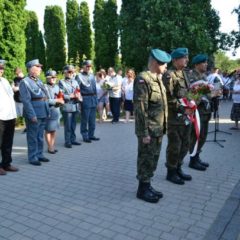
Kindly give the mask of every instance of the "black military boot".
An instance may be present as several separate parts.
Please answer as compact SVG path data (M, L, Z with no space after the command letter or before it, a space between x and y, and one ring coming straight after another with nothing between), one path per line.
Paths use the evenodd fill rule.
M176 184L183 185L185 183L183 179L179 177L179 175L177 173L177 169L172 169L168 168L167 173L166 181L167 180L171 182Z
M180 165L177 169L177 173L180 178L187 181L191 181L192 180L192 176L188 174L185 174L182 169Z
M209 168L209 163L205 162L200 159L199 153L197 153L196 156L197 159L200 164L207 168L208 166Z
M155 189L150 185L150 190L156 195L160 198L163 198L163 193L159 191L158 191Z
M139 181L139 187L138 185L137 196L136 194L137 198L138 198L147 202L153 203L157 203L159 201L159 197L151 191L150 186L151 186L150 183L147 183Z
M206 167L200 164L196 156L192 157L190 157L189 167L193 169L201 171L205 171L206 169Z

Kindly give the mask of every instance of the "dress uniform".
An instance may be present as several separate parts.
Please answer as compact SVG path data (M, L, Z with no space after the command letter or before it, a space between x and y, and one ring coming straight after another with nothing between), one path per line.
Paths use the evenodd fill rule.
M188 73L185 68L188 62L188 48L176 48L171 54L173 61L173 68L168 71L164 74L163 78L166 89L167 94L168 108L168 130L167 134L168 138L168 142L166 156L167 160L166 162L166 166L168 170L166 179L174 183L179 184L184 184L184 180L188 181L192 179L190 175L183 173L181 166L182 166L184 157L185 157L189 149L191 128L191 124L187 120L187 115L185 107L181 103L181 98L185 98L189 90L190 84L188 76Z
M156 203L163 195L162 193L155 190L151 185L151 180L157 167L163 135L166 130L167 110L167 102L165 88L162 82L162 74L166 69L167 63L171 61L170 55L163 51L158 49L152 49L149 61L149 71L142 72L134 81L134 95L133 97L135 113L135 132L138 138L137 174L137 179L139 180L139 184L137 194L137 198L141 199L148 202Z
M44 142L43 137L46 124L46 119L49 114L49 107L45 90L44 86L41 80L38 78L41 72L42 65L40 64L38 59L34 60L30 61L26 64L28 71L28 76L23 79L20 84L19 88L22 104L23 102L23 115L25 118L27 131L28 157L29 163L33 165L41 165L41 162L48 162L49 160L43 156L43 148Z
M208 130L209 121L211 118L211 98L210 94L203 96L201 100L198 104L198 110L200 117L200 134L198 146L196 155L190 158L189 167L198 170L203 171L210 165L206 162L202 162L199 156L199 155L203 146L206 141ZM202 54L198 54L192 59L192 63L195 67L189 77L191 85L192 84L196 82L201 80L205 82L207 84L208 82L207 77L205 73L207 70L207 61L208 59L206 55ZM192 128L190 146L190 154L193 150L196 142L197 141L195 131L193 125Z
M74 74L75 68L71 65L66 65L63 69L65 76L65 78L59 81L59 86L60 88L63 92L64 96L64 100L65 102L62 108L62 111L64 123L64 127L65 147L68 148L72 148L72 145L80 145L82 144L76 141L76 136L75 132L76 128L76 119L79 112L79 102L78 95L77 91L79 90L79 86L77 82L74 78Z
M96 116L97 100L97 96L96 83L94 75L90 72L91 65L91 61L86 59L83 63L83 72L78 74L76 77L76 79L78 82L83 100L81 103L81 122L80 131L84 142L91 143L89 142L99 140L99 138L95 137L94 133L95 131Z

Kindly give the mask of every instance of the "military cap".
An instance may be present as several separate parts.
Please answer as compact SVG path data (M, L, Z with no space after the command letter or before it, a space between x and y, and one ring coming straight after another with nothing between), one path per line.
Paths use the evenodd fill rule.
M207 55L203 54L199 54L195 56L194 56L192 60L192 64L195 64L193 65L205 62L207 62L208 58Z
M75 69L73 65L68 65L64 66L63 70L64 72L71 71L73 71L71 72L75 71Z
M150 54L153 58L159 62L164 63L169 63L171 60L171 56L166 52L159 49L152 49L150 53Z
M56 71L52 70L48 70L45 75L47 77L55 77L57 75Z
M186 48L178 48L174 50L173 50L171 54L172 59L175 59L182 58L188 55L189 53L188 54L188 49Z
M43 65L39 63L39 59L35 59L33 60L32 60L26 63L26 66L28 69L34 66L37 66L42 67Z
M85 66L92 66L92 61L90 60L84 60L82 65Z

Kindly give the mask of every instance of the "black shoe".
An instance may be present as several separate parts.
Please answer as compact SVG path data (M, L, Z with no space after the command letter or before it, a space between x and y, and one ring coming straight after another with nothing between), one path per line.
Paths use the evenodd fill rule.
M71 145L81 145L81 143L75 141L71 143L73 144Z
M91 140L89 139L83 139L83 142L90 143L91 143Z
M101 139L99 138L98 138L94 136L94 137L89 138L90 140L95 141L99 141Z
M41 166L41 162L37 161L30 161L29 163L32 165L37 166Z
M168 169L167 171L167 175L166 180L170 181L171 182L176 184L183 185L185 183L183 179L179 177L179 175L177 173L177 169Z
M159 199L163 198L163 193L154 189L150 184L150 189L149 187L150 191L151 191L156 195L160 198Z
M209 163L202 161L199 157L198 161L201 165L207 168L209 167Z
M44 157L42 158L37 159L40 161L38 162L49 162L50 160Z
M150 183L139 182L138 190L137 193L136 197L147 202L153 203L157 203L159 201L159 197L150 190Z
M191 181L192 179L191 175L187 174L186 174L183 172L181 167L178 167L177 172L178 176L182 179L186 181Z
M206 167L200 164L198 160L194 157L191 157L189 164L189 167L193 169L201 171L205 171L206 169Z
M53 154L57 153L54 151L56 150L50 151L52 150L48 150L48 153Z
M72 148L72 145L67 143L65 143L65 147L68 148Z
M59 150L55 149L54 152L57 153L58 151Z

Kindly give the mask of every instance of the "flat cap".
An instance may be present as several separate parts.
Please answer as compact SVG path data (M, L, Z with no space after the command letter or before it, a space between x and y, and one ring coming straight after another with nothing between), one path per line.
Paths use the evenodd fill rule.
M182 58L188 55L189 53L187 48L178 48L174 50L173 50L171 54L172 59L175 59Z
M171 57L170 54L169 54L166 52L162 50L158 49L152 49L150 53L150 54L153 58L159 62L164 63L169 63L171 61Z
M192 64L195 64L193 65L205 62L207 62L208 58L208 56L204 54L199 54L195 56L194 56L192 60Z
M43 65L39 63L39 59L35 59L33 60L32 60L26 63L26 66L28 69L34 66L37 66L42 67Z
M0 59L0 67L3 69L5 66L6 61L2 59Z
M45 75L47 77L55 77L57 75L56 71L52 70L48 70Z
M63 70L64 72L71 71L75 71L75 69L73 65L68 65L64 66Z
M84 60L82 65L85 66L92 66L92 61L90 60Z

